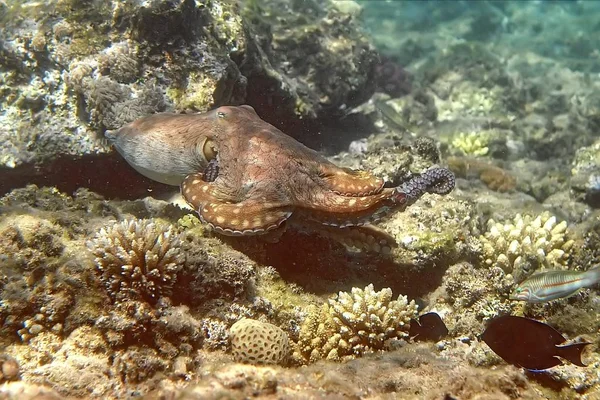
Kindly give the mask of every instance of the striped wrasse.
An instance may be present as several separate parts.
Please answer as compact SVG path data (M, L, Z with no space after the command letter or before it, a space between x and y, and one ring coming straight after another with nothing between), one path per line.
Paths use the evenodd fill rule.
M519 284L510 295L510 300L526 301L532 303L539 303L567 297L576 294L581 288L590 287L600 282L600 264L586 271L558 270L553 270L536 273L531 276Z

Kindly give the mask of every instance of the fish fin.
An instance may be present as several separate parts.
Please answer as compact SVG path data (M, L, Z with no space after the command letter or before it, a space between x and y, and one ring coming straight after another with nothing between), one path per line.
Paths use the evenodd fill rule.
M562 346L555 346L558 350L558 356L569 361L574 364L583 367L587 367L581 360L581 354L585 347L586 346L592 344L587 342L578 343Z
M575 290L566 296L562 297L563 298L569 298L573 296L574 296L580 292L582 288L579 288Z
M409 333L409 337L416 341L416 338L421 332L422 327L420 323L417 319L412 318L410 321L409 330L408 335Z

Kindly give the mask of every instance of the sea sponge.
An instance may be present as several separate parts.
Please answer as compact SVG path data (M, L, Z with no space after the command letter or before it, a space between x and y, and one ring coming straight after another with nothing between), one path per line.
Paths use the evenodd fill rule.
M170 295L178 273L182 268L185 261L185 256L181 248L180 238L171 227L165 229L149 220L125 220L107 228L102 228L92 240L88 242L88 247L95 257L97 271L109 294L114 300L121 301L127 299L141 299L154 304L160 296L166 296Z
M379 350L386 350L389 346L389 341L406 338L410 320L416 317L417 307L413 301L409 302L405 296L400 295L397 300L392 300L392 291L389 287L376 292L371 284L363 289L353 287L350 292L341 292L319 308L313 306L300 329L297 351L293 357L301 363L310 363L321 359L338 360L359 356Z
M289 353L289 344L288 335L280 328L272 324L248 318L243 318L232 325L230 329L230 336L233 355L236 361L254 364L284 364L288 357Z
M477 178L483 182L489 189L501 192L508 192L515 189L517 182L516 178L507 171L490 163L469 157L447 157L448 166L456 176L467 179L473 178Z
M574 242L568 238L567 221L558 222L556 217L548 212L544 212L537 216L517 214L511 222L501 223L491 219L487 221L487 232L479 238L482 243L483 257L484 263L488 265L496 265L502 268L506 273L511 273L518 282L540 268L560 268L566 265L568 253Z

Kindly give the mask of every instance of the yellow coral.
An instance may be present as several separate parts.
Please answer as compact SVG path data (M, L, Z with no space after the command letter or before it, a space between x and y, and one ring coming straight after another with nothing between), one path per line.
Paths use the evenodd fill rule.
M417 307L413 301L409 302L405 296L399 296L396 300L392 300L392 291L388 287L376 292L371 284L363 289L353 287L350 292L341 292L319 308L315 306L311 307L308 315L301 327L296 351L293 356L299 363L311 363L321 359L338 360L360 356L364 354L386 349L389 340L406 338L410 320L416 316Z
M488 145L490 137L482 132L461 132L455 135L451 143L453 147L460 151L465 155L480 156L484 156L488 154L489 150Z
M537 216L517 214L511 222L503 223L497 222L491 219L487 222L487 232L479 238L483 246L483 258L485 263L489 265L495 264L519 280L540 268L559 268L566 264L568 253L573 244L573 240L568 239L567 221L558 222L556 217L547 211Z

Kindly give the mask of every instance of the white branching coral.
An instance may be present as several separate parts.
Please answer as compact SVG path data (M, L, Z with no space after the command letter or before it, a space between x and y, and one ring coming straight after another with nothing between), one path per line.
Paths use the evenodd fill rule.
M313 306L301 327L296 351L293 357L300 363L310 363L321 359L338 360L360 356L364 354L387 349L390 340L405 338L408 331L410 319L416 317L417 307L413 301L409 302L405 296L400 295L396 300L392 300L392 291L388 287L376 292L371 284L364 289L352 288L350 293L346 292L341 292L320 307Z
M170 296L178 274L185 261L185 256L181 248L180 238L171 227L163 228L148 220L125 220L107 228L102 228L88 244L89 249L95 257L97 271L110 296L115 300L120 301L126 299L141 299L153 304L161 296Z
M568 239L567 221L558 222L556 217L547 212L535 216L517 214L511 222L503 223L497 222L491 219L487 222L487 232L479 238L483 246L483 254L484 262L488 265L497 265L508 273L512 273L516 279L521 279L542 267L547 268L559 268L565 265L569 251L573 244L573 240Z

